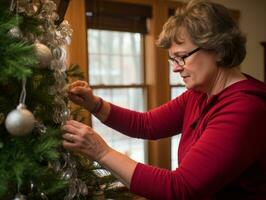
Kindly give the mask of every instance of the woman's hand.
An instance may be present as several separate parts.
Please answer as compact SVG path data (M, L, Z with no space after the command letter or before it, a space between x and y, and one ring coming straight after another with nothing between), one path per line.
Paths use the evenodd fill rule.
M79 81L76 81L71 84L70 85L68 89L69 99L74 103L78 105L82 106L91 112L92 111L94 110L96 106L98 101L99 101L99 97L94 96L92 90L89 86L87 82L78 80Z
M87 156L91 159L99 162L108 152L113 151L100 136L90 127L84 124L77 121L71 120L66 122L66 123L63 127L64 135L63 133L64 142L63 140L63 145L66 149L73 150L73 151L81 153Z
M71 120L66 122L67 123L63 127L64 132L63 137L64 138L63 145L66 149L72 150L83 154L87 156L92 160L97 161L100 165L104 167L112 173L123 183L130 189L130 183L134 172L137 165L137 162L120 153L109 147L103 139L90 127L82 123L72 120Z

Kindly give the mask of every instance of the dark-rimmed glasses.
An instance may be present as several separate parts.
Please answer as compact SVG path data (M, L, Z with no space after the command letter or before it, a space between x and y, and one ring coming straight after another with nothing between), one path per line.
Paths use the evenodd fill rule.
M178 66L184 66L185 64L185 59L201 49L199 46L198 48L197 48L186 54L182 56L177 56L173 58L171 57L168 58L168 61L171 67L172 66L176 63Z

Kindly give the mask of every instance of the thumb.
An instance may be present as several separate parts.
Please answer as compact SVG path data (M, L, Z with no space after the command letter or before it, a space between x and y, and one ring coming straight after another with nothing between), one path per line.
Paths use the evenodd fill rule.
M86 95L88 92L88 90L86 88L82 87L76 87L74 88L69 91L70 93L75 95L82 96Z

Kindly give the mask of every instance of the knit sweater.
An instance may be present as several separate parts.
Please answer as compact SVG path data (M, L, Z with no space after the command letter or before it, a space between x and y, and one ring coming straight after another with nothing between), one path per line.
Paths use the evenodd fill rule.
M175 171L150 166L142 163L138 163L134 171L130 186L130 190L134 193L150 199L172 200L207 199L266 199L266 131L265 127L266 119L266 85L258 80L248 77L248 79L236 83L226 88L218 94L208 98L205 93L188 90L180 96L159 107L146 112L137 112L116 106L111 103L111 110L105 124L129 136L138 138L149 139L157 139L171 136L182 133L178 150L179 166Z

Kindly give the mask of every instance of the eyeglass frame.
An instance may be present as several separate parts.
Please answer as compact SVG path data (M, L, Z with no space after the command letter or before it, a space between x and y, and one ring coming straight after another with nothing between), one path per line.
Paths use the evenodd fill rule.
M173 58L169 56L168 58L168 62L169 62L171 66L173 66L175 62L178 66L183 66L187 63L185 63L185 59L192 55L201 49L202 48L198 47L197 48L189 52L182 56L177 56L173 57Z

